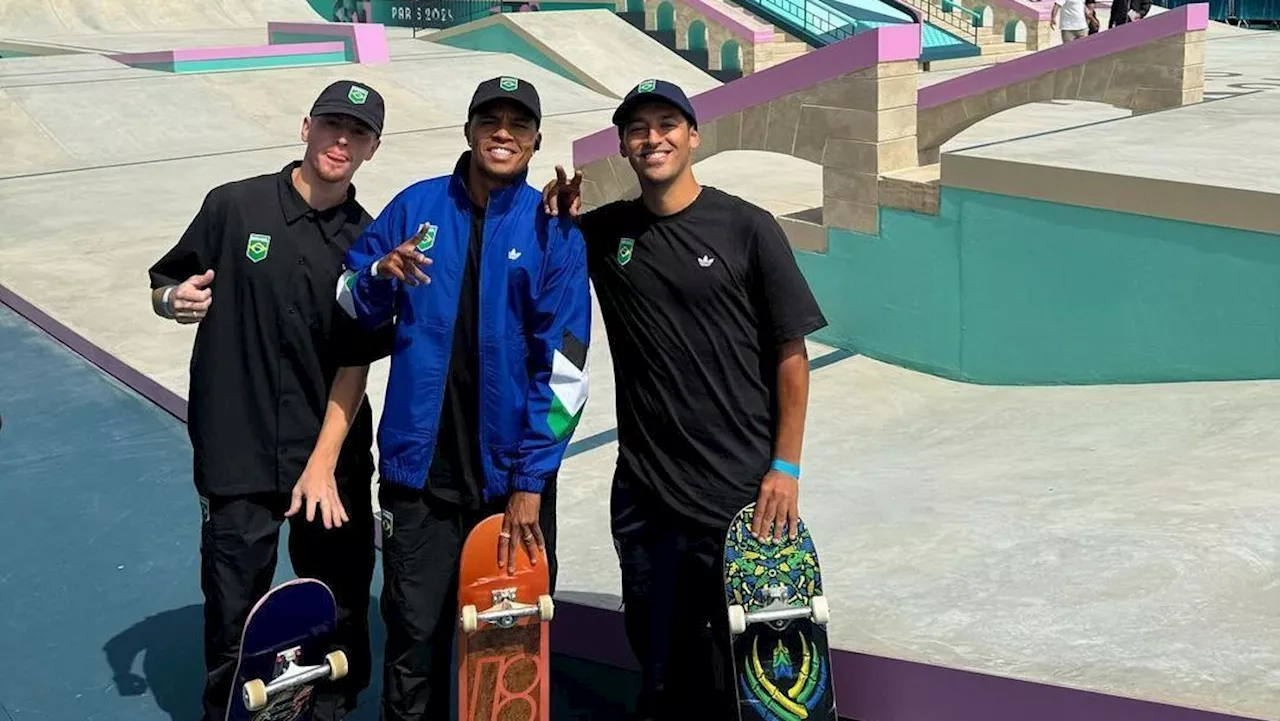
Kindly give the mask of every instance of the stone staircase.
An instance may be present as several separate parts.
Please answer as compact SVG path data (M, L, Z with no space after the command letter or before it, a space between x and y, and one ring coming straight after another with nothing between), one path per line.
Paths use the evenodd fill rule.
M1030 52L1025 40L1006 41L1003 29L994 26L989 9L978 26L974 27L972 23L978 20L970 11L952 0L898 0L920 12L925 22L954 35L966 42L976 43L980 52L979 56L936 61L928 64L931 70L951 69L998 63L1026 55Z

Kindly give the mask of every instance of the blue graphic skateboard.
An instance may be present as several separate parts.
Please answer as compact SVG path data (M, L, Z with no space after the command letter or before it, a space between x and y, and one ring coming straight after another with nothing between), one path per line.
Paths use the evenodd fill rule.
M314 711L316 683L340 679L347 674L347 658L341 650L329 652L330 638L336 626L336 603L332 592L325 584L313 579L296 579L273 588L251 610L245 623L226 721L310 721Z
M821 573L817 553L804 521L799 522L795 541L784 536L780 542L759 542L751 533L754 503L743 508L728 526L725 549L725 591L733 653L734 672L733 681L738 700L739 721L837 721L826 626L830 613L822 590Z

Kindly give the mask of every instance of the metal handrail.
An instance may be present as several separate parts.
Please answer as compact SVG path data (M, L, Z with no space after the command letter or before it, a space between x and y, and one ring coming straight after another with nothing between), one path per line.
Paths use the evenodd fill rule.
M821 46L849 38L861 31L859 22L818 0L737 0L743 5L762 12L768 20L814 45ZM796 25L790 18L801 18L803 26Z
M866 29L858 21L818 0L736 0L741 4L762 13L765 18L810 43L819 46L834 43L848 38ZM949 13L943 12L929 0L904 0L921 13L923 21L943 26L968 40L974 45L978 45L978 24L982 14L964 7L954 0L938 0L950 9L958 9L968 16L969 23L965 23ZM790 18L803 18L803 28L787 20Z
M904 0L914 4L918 2L917 8L921 10L929 21L938 24L944 24L955 30L964 34L974 45L978 45L978 27L982 17L981 13L964 7L954 0L941 0L941 9L930 0ZM969 20L967 24L957 19L948 11L959 9L963 15L967 15Z

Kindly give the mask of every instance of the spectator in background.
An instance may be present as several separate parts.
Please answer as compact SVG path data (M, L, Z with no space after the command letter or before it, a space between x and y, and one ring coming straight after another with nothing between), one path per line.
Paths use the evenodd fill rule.
M1152 5L1152 0L1114 0L1111 9L1109 27L1113 27L1146 17Z
M1085 0L1055 0L1050 20L1050 26L1051 30L1060 24L1062 41L1064 44L1086 36L1088 29L1088 23L1086 17Z
M1096 13L1096 0L1085 0L1085 7L1086 19L1088 27L1088 35L1097 34L1100 30L1100 21Z

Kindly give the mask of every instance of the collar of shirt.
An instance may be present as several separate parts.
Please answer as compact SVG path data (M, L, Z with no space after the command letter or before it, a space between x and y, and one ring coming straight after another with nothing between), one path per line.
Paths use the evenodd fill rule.
M355 186L351 185L348 189L347 196L343 203L320 212L309 205L296 189L292 179L292 172L301 165L301 161L293 161L284 167L279 175L278 187L280 195L280 203L286 223L291 225L298 220L309 215L315 216L327 242L336 237L345 224L360 221L360 211L355 205Z

